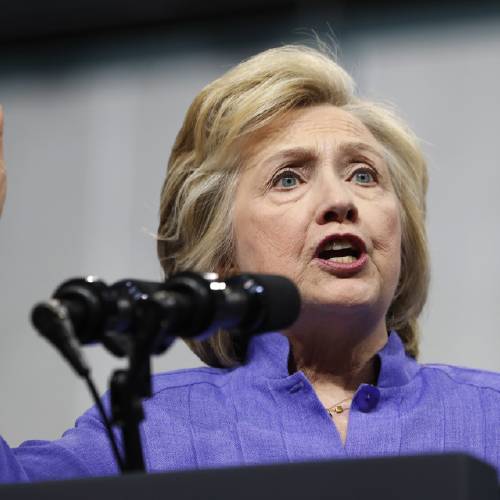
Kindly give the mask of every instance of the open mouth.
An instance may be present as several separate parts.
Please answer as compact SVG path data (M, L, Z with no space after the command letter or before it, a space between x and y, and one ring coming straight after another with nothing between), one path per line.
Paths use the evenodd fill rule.
M347 234L345 235L336 235L326 238L320 244L316 253L316 256L320 259L334 263L343 264L350 264L356 262L367 251L363 241L354 235Z

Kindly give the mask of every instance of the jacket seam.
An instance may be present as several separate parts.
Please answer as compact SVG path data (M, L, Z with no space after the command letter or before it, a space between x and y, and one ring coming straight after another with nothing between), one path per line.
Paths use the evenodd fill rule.
M422 369L438 371L444 375L449 379L455 383L471 387L478 389L488 389L500 395L500 389L489 386L478 384L471 382L458 380L450 374L444 370L436 366L422 366ZM480 372L480 370L477 371Z

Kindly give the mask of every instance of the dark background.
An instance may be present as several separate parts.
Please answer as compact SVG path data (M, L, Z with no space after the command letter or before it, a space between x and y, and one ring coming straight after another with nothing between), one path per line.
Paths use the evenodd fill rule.
M224 0L197 1L192 0L22 0L2 2L1 13L0 39L6 42L34 40L38 41L52 37L74 35L109 34L113 31L133 30L170 29L176 30L190 27L197 23L215 23L230 29L230 23L247 24L267 18L280 22L318 10L336 12L334 32L355 29L401 27L406 23L452 23L458 20L468 20L500 14L500 2L491 0L463 1L442 0L438 2L426 0L407 2L400 2L359 0L355 2L343 0L240 0L236 1Z

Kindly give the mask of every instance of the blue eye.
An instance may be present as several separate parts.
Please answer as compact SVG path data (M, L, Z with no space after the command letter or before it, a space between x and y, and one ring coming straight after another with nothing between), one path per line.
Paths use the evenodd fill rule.
M280 187L287 188L295 187L297 183L297 179L294 177L283 177L279 179L278 184Z
M299 184L299 180L298 175L291 171L286 171L288 172L284 172L280 175L273 181L273 185L277 187L285 190L295 188Z
M360 170L356 172L355 172L352 178L359 184L371 184L376 182L376 180L375 175L371 172L367 170Z

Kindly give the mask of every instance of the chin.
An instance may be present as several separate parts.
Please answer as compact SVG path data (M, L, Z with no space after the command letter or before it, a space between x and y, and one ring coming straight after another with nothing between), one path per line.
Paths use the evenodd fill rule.
M354 296L343 296L331 297L303 297L303 301L304 307L307 307L319 313L319 312L326 313L332 316L341 316L345 314L349 315L354 314L367 313L377 306L377 300L373 298Z
M304 290L302 296L304 302L308 302L326 307L331 306L336 308L343 307L347 309L372 306L380 301L382 294L379 288L362 281L356 282L351 281L349 282L339 280L321 290L316 289L310 293Z

